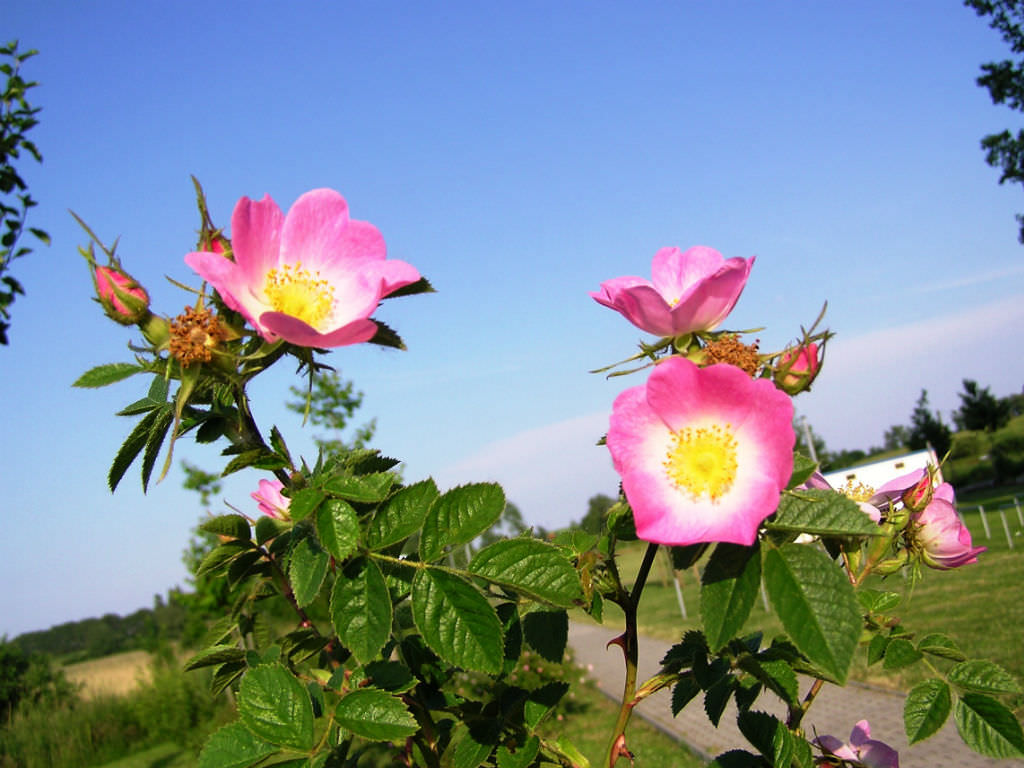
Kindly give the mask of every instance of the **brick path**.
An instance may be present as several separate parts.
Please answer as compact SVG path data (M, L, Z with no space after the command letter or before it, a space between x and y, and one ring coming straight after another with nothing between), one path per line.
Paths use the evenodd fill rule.
M872 737L889 744L899 751L901 768L1024 768L1024 760L997 760L977 754L965 746L958 735L952 716L938 734L909 747L902 727L903 695L851 682L844 688L826 684L803 721L809 733L832 734L845 741L855 723L863 718L870 721ZM716 730L707 720L699 695L674 719L670 712L670 692L667 688L638 705L636 712L661 730L685 743L707 760L734 747L752 749L735 726L736 710L732 700ZM571 622L568 638L578 664L593 665L592 676L602 691L616 701L621 699L624 671L621 651L614 646L606 650L605 645L617 632L614 628ZM669 647L667 643L647 638L640 638L639 681L643 681L658 672L658 663ZM786 710L774 695L766 692L757 700L757 709L781 716Z

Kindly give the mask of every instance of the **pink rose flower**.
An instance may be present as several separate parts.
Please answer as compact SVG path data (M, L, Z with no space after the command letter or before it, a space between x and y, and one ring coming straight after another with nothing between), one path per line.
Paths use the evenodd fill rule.
M269 195L257 203L244 196L236 205L232 218L232 247L234 262L213 251L188 253L184 260L217 290L226 305L242 314L268 343L281 338L298 346L328 348L369 341L378 330L370 318L381 298L420 279L417 269L402 261L386 259L386 247L380 232L370 223L349 219L347 203L339 193L326 188L303 193L285 216Z
M737 367L721 363L702 368L683 358L671 357L656 365L646 384L625 390L615 401L606 441L633 512L638 535L647 541L675 545L720 541L749 545L755 541L760 522L776 510L781 492L792 474L794 435L792 427L793 407L790 398L765 379L752 379Z
M824 753L865 768L899 768L898 752L883 742L870 739L870 727L867 720L861 720L854 726L848 743L844 743L834 736L824 735L817 737L816 742Z
M147 292L135 279L118 267L100 266L95 268L94 277L98 299L109 317L122 325L132 325L143 319L149 314L148 309L150 300Z
M277 480L268 480L264 479L259 481L258 491L251 493L251 497L256 501L261 512L270 517L285 520L289 519L289 512L290 500L282 495L283 483Z
M882 513L881 505L888 509L888 499L874 494L873 490L864 486L850 487L839 489L834 489L819 471L815 471L802 486L815 489L836 490L856 502L863 512L875 523L881 523Z
M718 251L702 246L695 246L684 252L676 247L659 249L652 262L652 282L640 277L626 276L603 282L600 291L590 294L596 301L619 312L639 329L664 337L676 337L690 332L712 330L722 322L735 305L747 281L754 259L732 258L726 260Z
M979 554L986 551L987 547L973 547L970 532L961 521L955 507L953 487L946 482L935 489L932 499L922 511L912 513L911 520L912 539L919 546L924 563L932 568L945 570L976 562Z

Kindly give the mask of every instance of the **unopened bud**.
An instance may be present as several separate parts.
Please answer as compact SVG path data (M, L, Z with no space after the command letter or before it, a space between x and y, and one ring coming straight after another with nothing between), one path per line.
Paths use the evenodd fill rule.
M926 471L918 482L904 492L901 498L905 508L914 513L923 511L932 500L934 493L931 471Z
M816 343L811 342L790 349L780 356L773 371L773 379L776 385L790 396L808 390L820 370L819 348Z
M871 570L874 573L881 575L889 575L897 572L907 566L910 561L908 550L903 550L897 556L883 561L874 565Z
M133 278L118 267L110 266L98 266L94 272L94 280L98 299L108 317L123 325L132 325L143 321L149 314L149 296L145 289Z

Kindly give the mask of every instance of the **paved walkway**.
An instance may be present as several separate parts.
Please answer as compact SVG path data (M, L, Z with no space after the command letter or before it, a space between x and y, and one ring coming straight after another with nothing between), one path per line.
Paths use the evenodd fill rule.
M854 724L863 718L870 721L872 737L889 744L899 751L901 768L1015 768L1024 766L1024 760L997 760L979 755L963 745L951 716L939 733L911 747L907 743L903 728L903 694L852 683L843 688L826 684L803 721L809 733L832 734L846 741ZM735 725L736 714L735 703L731 701L716 730L706 718L699 695L676 718L671 717L670 692L667 688L639 704L636 712L661 730L685 743L707 760L734 747L752 750ZM571 622L568 638L578 664L593 665L592 675L601 690L616 701L620 701L624 677L624 667L621 650L614 646L606 650L606 643L617 634L615 628ZM656 673L669 644L647 638L640 638L639 678L641 682ZM773 694L766 692L757 700L756 708L777 715L783 715L786 709Z

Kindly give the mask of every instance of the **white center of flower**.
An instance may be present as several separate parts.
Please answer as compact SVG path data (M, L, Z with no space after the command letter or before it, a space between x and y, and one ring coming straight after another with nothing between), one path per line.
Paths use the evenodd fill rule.
M334 288L325 280L321 278L318 271L312 272L303 268L300 262L271 269L267 274L263 291L274 310L297 318L319 331L322 325L329 315L334 302Z
M669 479L677 489L686 492L695 500L705 496L715 503L732 488L737 472L737 443L729 423L723 426L715 425L704 428L687 427L673 433L672 441L663 464Z

